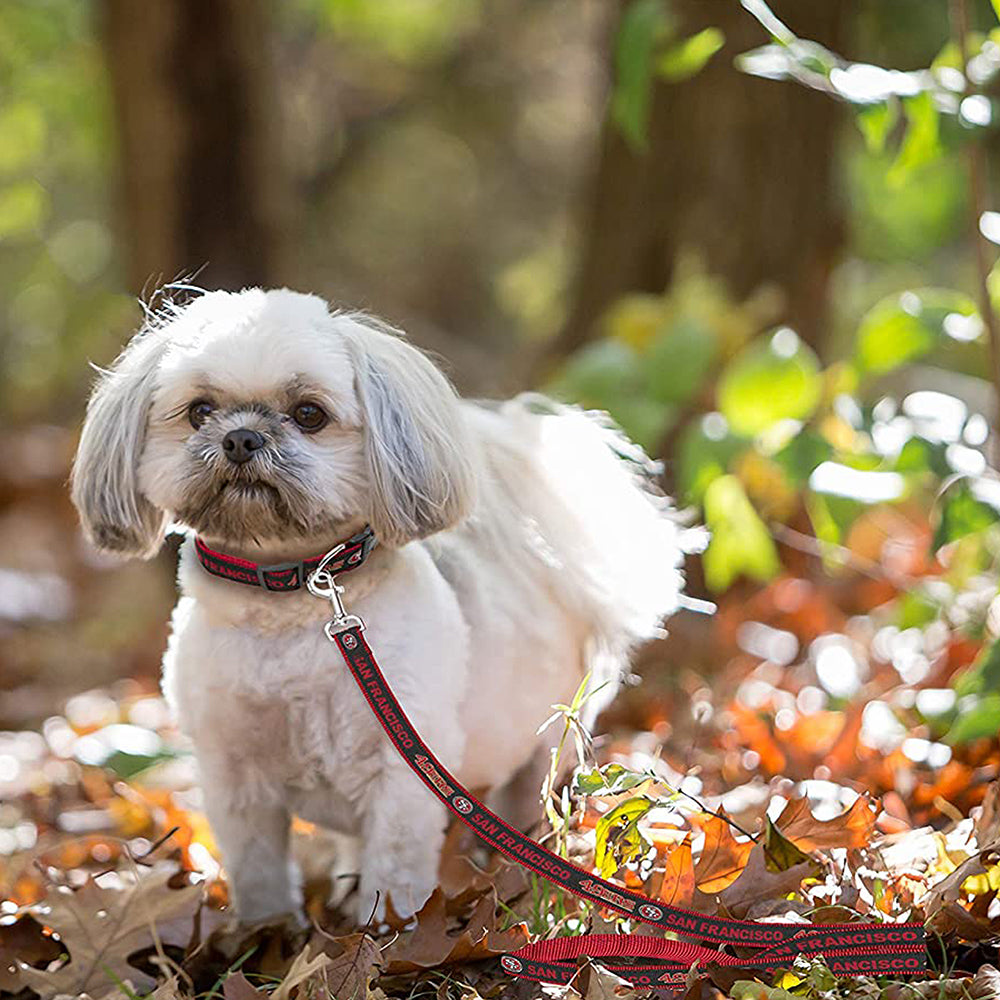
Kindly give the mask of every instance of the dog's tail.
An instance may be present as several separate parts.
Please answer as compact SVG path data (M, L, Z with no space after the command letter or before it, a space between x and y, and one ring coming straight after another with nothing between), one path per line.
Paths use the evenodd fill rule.
M627 663L627 654L635 644L657 635L665 619L678 609L682 584L681 526L670 502L657 487L657 467L607 416L560 404L537 394L524 394L497 407L492 440L512 460L491 461L491 476L522 516L521 537L531 536L527 546L546 563L544 573L550 594L578 620L586 622L591 665L596 679L611 677Z

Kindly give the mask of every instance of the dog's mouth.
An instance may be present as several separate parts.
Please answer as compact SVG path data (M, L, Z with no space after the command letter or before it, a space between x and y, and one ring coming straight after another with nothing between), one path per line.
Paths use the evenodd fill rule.
M219 492L220 496L234 497L240 499L274 501L280 499L280 492L271 484L261 480L225 480L220 485Z

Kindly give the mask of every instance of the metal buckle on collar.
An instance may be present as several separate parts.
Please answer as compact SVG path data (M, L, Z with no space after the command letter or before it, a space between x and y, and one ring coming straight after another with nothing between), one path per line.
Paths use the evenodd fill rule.
M303 561L274 564L263 566L257 565L256 572L259 585L266 591L281 592L297 589L305 582L305 567ZM295 570L296 575L288 586L281 585L271 586L268 582L266 574L286 572Z

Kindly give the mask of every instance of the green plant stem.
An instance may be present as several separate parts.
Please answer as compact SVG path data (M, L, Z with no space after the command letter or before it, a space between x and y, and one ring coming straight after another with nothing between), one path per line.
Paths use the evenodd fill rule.
M979 229L979 220L989 206L989 192L982 143L973 137L967 141L964 152L971 196L971 236L977 269L979 309L987 332L990 380L994 391L994 409L990 417L991 429L990 464L997 467L1000 447L1000 333L989 291L988 282L991 266L987 253L986 242ZM963 96L970 92L967 74L969 21L967 0L949 0L949 12L953 37L959 50L965 83Z

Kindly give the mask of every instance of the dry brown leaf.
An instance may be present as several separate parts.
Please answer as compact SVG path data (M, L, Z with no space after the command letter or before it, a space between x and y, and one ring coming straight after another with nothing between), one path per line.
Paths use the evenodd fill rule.
M794 798L788 801L775 823L785 837L792 841L803 850L811 851L835 848L858 848L870 843L874 829L877 812L866 794L858 797L850 808L841 814L829 820L819 820L813 815L807 797Z
M905 983L899 982L890 983L878 994L885 1000L996 1000L1000 994L1000 973L991 965L987 964L980 967L975 976L925 980Z
M569 985L583 1000L636 1000L640 995L629 981L620 977L609 969L591 960L586 960L575 974Z
M225 1000L264 1000L264 995L255 987L251 983L241 971L237 971L226 976L222 986L223 993Z
M1000 781L993 781L989 787L974 823L973 831L978 847L983 849L992 845L1000 839Z
M386 952L387 972L393 974L467 961L475 961L518 949L529 942L526 925L522 923L503 931L496 929L496 895L491 891L481 897L463 929L455 933L449 931L445 897L438 888L417 915L417 926L411 931L403 934Z
M324 950L333 960L326 977L330 992L336 998L362 997L366 995L374 970L381 965L381 953L375 941L367 933L358 933L326 940L323 946Z
M760 901L779 898L799 889L802 879L815 873L815 865L811 862L800 863L787 870L774 872L767 868L763 847L756 843L749 855L745 869L732 884L720 893L714 895L727 912L738 918L744 916L751 905Z
M701 825L706 839L695 870L695 882L701 892L710 894L722 891L736 880L745 867L753 845L753 841L737 842L732 832L731 826L723 813L718 816L711 816Z
M308 945L296 957L282 981L271 995L271 1000L290 1000L293 990L297 990L300 1000L304 997L312 998L327 997L331 994L327 989L327 973L333 964L333 960L321 950L316 950Z
M1000 972L989 963L980 967L973 978L968 984L969 994L973 1000L998 1000L1000 996Z
M44 966L58 958L62 951L57 941L44 933L42 925L31 916L27 914L10 923L0 923L0 992L19 993L25 986L17 960L27 965Z
M155 990L149 994L146 1000L184 1000L184 991L181 986L178 976L176 974L171 976L157 986Z
M961 887L967 878L985 873L987 869L982 862L980 853L965 860L952 872L934 884L930 893L923 907L926 914L930 917L949 903L957 901L962 892Z
M927 927L933 933L947 937L956 934L967 941L982 941L996 938L997 933L988 919L976 917L957 902L949 902L935 912L927 921Z
M174 888L169 885L174 871L161 869L121 888L101 887L92 879L75 891L62 887L51 890L39 910L38 919L57 932L71 959L53 972L21 966L21 980L45 998L61 994L101 993L104 987L115 986L114 977L131 982L138 991L145 992L156 984L152 978L128 963L129 955L154 944L154 927L183 916L191 920L185 939L165 943L186 945L195 914L200 906L203 890L199 883Z

